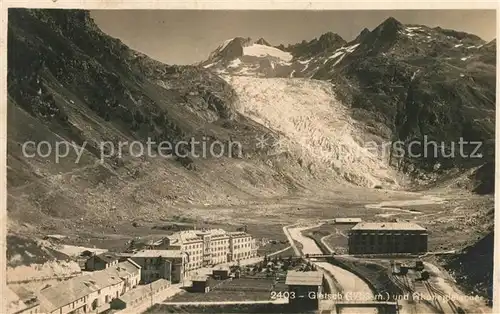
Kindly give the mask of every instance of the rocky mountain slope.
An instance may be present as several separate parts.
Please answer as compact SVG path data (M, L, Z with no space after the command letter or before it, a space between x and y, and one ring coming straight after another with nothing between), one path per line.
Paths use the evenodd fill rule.
M333 183L353 184L371 187L378 185L396 186L402 183L396 169L429 182L439 177L453 178L469 170L464 186L480 193L490 193L492 189L494 126L495 41L487 43L474 35L437 28L404 25L390 18L372 31L364 29L354 41L347 42L333 32L295 45L273 47L264 39L235 38L227 40L198 66L171 66L162 64L129 48L101 32L85 11L12 10L9 14L9 73L8 182L11 215L36 221L45 216L61 218L112 215L120 207L123 218L138 215L143 211L161 213L163 208L184 202L234 204L257 197L279 195ZM224 158L195 158L175 155L165 158L133 157L126 149L121 157L114 150L101 160L103 142L145 142L149 139L174 143L186 140L220 141L227 151L232 140L243 145ZM381 151L386 142L422 139L423 134L436 141L443 141L447 153L451 150L450 144L461 137L471 141L482 141L481 158L429 156L422 158L398 157ZM55 142L66 140L83 149L80 158L74 150L54 164L54 156L27 158L22 156L22 145L26 140ZM366 146L366 142L378 144L374 151ZM213 193L225 189L235 193Z
M335 33L327 33L315 39L288 46L278 45L273 47L291 54L292 58L277 60L278 52L263 54L257 59L250 60L243 54L226 55L214 63L213 55L203 64L208 69L224 78L234 89L239 98L236 111L282 133L286 147L302 151L302 159L319 161L329 165L348 181L359 185L374 186L379 184L392 187L402 182L396 172L407 175L413 182L405 187L421 190L458 191L466 190L478 194L492 194L494 190L494 172L496 53L496 40L486 42L477 36L457 31L420 25L404 25L390 17L373 30L364 29L353 41L347 42ZM482 236L464 241L464 247L454 246L459 252L440 261L467 291L492 299L493 223L494 210L490 210L486 216L480 211L473 214L476 218L466 228ZM481 256L482 267L471 273L477 255ZM488 196L484 200L486 208L493 208L493 200ZM367 149L366 143L375 143L378 149ZM238 40L228 40L225 44L239 45ZM380 147L388 144L388 151L381 152ZM298 96L313 90L306 98ZM243 45L253 42L248 38ZM463 205L474 208L472 203Z
M292 56L289 52L283 51L271 46L262 38L256 41L249 38L236 37L225 41L211 53L207 60L203 61L200 65L219 74L244 75L262 77L289 77L293 71L291 62Z
M280 45L273 47L284 53L288 52L294 57L276 62L274 56L263 53L257 61L248 62L242 54L223 54L217 49L203 65L218 74L236 76L309 78L329 82L337 100L349 108L350 116L361 124L357 126L387 144L389 151L387 163L416 179L417 184L435 182L453 172L461 173L466 169L473 169L475 174L471 189L483 193L491 193L493 189L492 172L481 170L494 168L494 128L496 57L496 40L487 43L475 35L439 28L432 28L421 25L404 25L390 17L372 31L365 29L352 42L347 42L338 35L330 32L310 41L288 46ZM238 39L227 40L221 47L238 47L239 51L252 42L249 38L243 42ZM219 61L213 62L215 55L220 56ZM273 55L281 53L273 51ZM461 140L468 143L460 144Z
M8 206L11 228L15 228L16 220L37 225L56 221L65 224L68 220L97 223L103 222L112 217L119 221L141 216L158 217L182 212L182 204L236 204L256 198L288 194L308 186L327 186L332 181L338 182L335 172L322 165L299 164L297 157L274 153L272 145L257 146L261 137L277 138L276 132L240 114L235 108L238 97L229 83L202 67L165 65L129 48L100 31L87 12L75 10L10 10L9 15L8 40ZM204 141L208 147L217 140L219 144L215 153L225 152L222 157L195 158L191 155L175 154L165 157L147 157L125 145L119 157L118 144L136 141L146 144L149 138L154 142L167 141L173 145L183 141ZM33 145L26 152L34 157L23 156L23 145L26 141L49 142L53 152L45 156L47 146L41 146L44 155L37 154ZM62 141L73 143L66 157L55 160L55 144ZM229 151L230 142L242 144ZM195 150L200 155L202 147L200 143ZM114 152L109 143L114 143Z

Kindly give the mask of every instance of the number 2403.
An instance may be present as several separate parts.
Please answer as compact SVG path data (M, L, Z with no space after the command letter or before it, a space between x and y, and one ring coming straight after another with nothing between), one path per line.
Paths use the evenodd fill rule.
M271 294L271 299L294 299L295 297L295 292L282 291L278 292L272 291Z

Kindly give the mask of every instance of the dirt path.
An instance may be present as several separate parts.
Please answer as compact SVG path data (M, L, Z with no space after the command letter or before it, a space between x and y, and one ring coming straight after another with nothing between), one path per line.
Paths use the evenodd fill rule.
M291 245L287 247L278 251L276 251L267 255L269 257L273 257L271 256L277 255L281 253L286 251L292 247Z
M361 278L350 272L326 262L316 262L315 264L326 272L327 277L332 276L334 282L339 284L345 297L353 301L360 301L372 298L373 294L372 290L370 288ZM311 239L302 235L302 231L320 226L323 224L321 223L314 225L293 227L287 229L291 238L291 242L296 241L302 245L302 254L322 254L321 250L315 242ZM364 314L370 314L377 313L377 310L373 308L344 308L341 313ZM325 302L329 307L333 304L330 300L325 300ZM333 283L332 290L339 290L334 287L337 285ZM328 281L332 285L332 279Z
M415 308L413 304L403 304L402 313L412 313L424 309L428 311L430 310L441 313L460 313L464 310L473 313L491 313L491 309L486 306L482 300L466 295L458 289L449 276L441 271L437 266L426 263L426 267L432 274L432 278L426 286L429 297L434 299L430 302L439 308L433 309L426 306L425 302ZM342 288L344 295L348 292L355 292L351 295L351 299L358 297L373 295L373 293L370 288L362 279L346 270L325 262L318 262L317 265L325 271L333 276L336 282L338 282ZM322 252L316 243L311 239L302 235L302 231L320 226L322 223L304 226L298 225L287 226L283 228L286 235L294 249L299 254L321 254ZM379 203L364 205L367 209L400 211L418 214L418 211L412 211L401 208L407 206L413 206L439 204L446 202L444 199L432 196L426 196L422 195L419 199L406 200L384 201ZM352 308L354 309L344 309L342 313L376 313L375 309ZM329 236L325 236L320 240L331 252L331 249L325 240ZM303 246L301 253L293 242L296 241Z
M389 210L405 212L417 214L421 213L417 211L413 211L402 209L401 207L426 205L442 204L447 201L443 199L435 196L422 195L419 199L404 200L384 201L379 203L373 204L369 204L365 205L365 208L370 209L385 210Z

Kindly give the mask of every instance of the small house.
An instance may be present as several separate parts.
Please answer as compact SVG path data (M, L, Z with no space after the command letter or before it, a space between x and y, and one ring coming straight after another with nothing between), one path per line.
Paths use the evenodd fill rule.
M288 287L289 294L295 296L289 299L289 303L292 308L299 308L303 310L317 310L319 306L319 298L312 297L323 293L323 285L325 280L321 271L288 271L287 274L285 283Z
M105 253L100 254L96 255L93 255L86 260L85 265L85 270L90 271L104 270L105 269L109 267L117 265L119 261L119 258L115 255L111 253L107 252Z
M208 293L210 290L209 280L208 276L200 276L192 279L192 284L191 291L193 292Z
M159 279L147 285L142 285L125 293L119 297L112 300L111 303L111 308L119 310L128 308L132 308L142 303L146 300L153 300L154 302L154 297L158 295L161 292L170 287L170 282L165 279Z
M222 268L218 269L214 269L212 273L212 275L215 279L222 280L228 279L230 276L230 269L228 268Z

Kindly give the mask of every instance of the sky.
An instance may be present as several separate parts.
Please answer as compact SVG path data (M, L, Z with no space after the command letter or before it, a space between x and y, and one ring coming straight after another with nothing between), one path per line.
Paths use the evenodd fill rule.
M391 15L404 24L421 24L433 27L437 26L476 34L488 42L496 37L496 12L492 10L398 10L354 11L226 11L164 10L97 10L90 13L102 31L121 40L131 48L142 52L159 61L169 64L192 64L206 59L211 51L215 49L225 40L236 37L250 37L254 39L264 38L272 45L297 43L303 40L309 41L329 31L336 33L348 41L354 39L363 28L373 29Z

